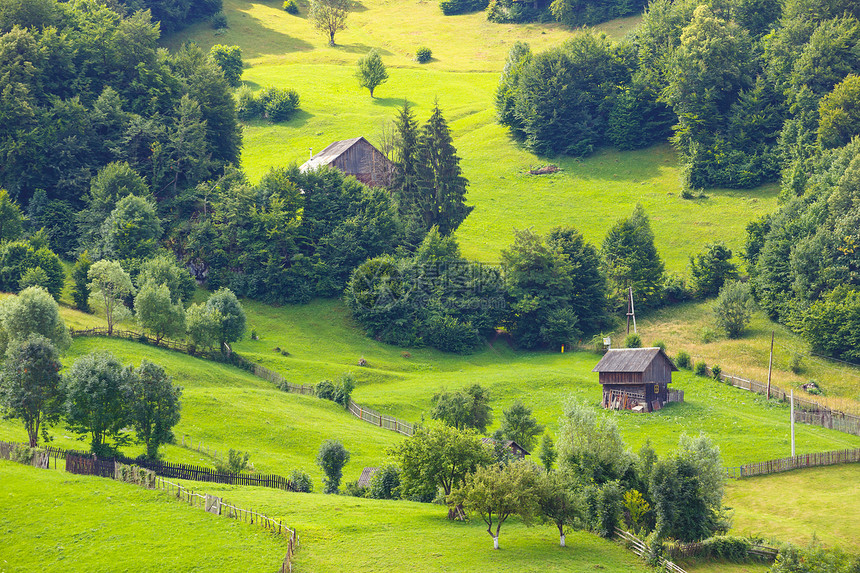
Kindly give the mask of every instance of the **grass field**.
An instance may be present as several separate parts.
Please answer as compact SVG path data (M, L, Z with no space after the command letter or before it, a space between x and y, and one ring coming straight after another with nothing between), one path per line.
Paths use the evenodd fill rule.
M529 528L513 517L501 528L500 551L494 551L486 527L478 517L467 523L448 521L444 507L403 501L388 501L316 494L297 494L261 488L249 488L199 483L201 489L242 505L252 504L263 513L284 520L300 533L301 547L296 557L296 570L320 572L367 571L462 572L565 571L582 572L600 570L609 573L644 572L648 570L634 555L615 544L588 533L577 532L567 535L567 548L559 548L556 527L538 524Z
M727 485L726 504L734 509L733 533L742 535L753 534L806 545L814 539L826 546L838 546L850 553L860 553L860 536L857 531L860 520L860 464L844 464L844 465L807 469L778 474L731 481Z
M231 29L220 34L201 23L179 36L165 39L166 45L175 47L190 38L206 49L216 43L240 45L247 67L242 80L254 88L269 85L293 87L301 94L301 110L290 122L274 125L260 120L244 128L243 168L254 181L271 167L306 161L311 147L316 153L333 141L362 135L376 142L383 123L393 118L397 107L408 99L422 122L437 99L450 123L465 177L471 182L468 200L476 208L457 233L465 256L485 262L498 262L500 250L511 243L514 229L532 226L542 233L559 224L574 225L591 241L599 244L615 219L628 214L641 202L651 217L658 248L671 271L685 272L687 257L717 237L736 249L741 247L746 223L776 208L776 185L750 191L713 190L699 200L682 200L678 158L668 146L623 153L604 150L587 159L537 157L521 148L495 120L494 91L508 50L515 41L528 41L535 52L554 46L577 33L554 24L500 25L487 22L484 12L453 17L442 17L436 2L409 0L393 4L384 0L364 0L349 17L349 28L336 37L338 45L330 48L305 19L306 6L298 18L281 11L279 1L228 0L224 3ZM372 47L378 48L392 76L372 100L353 78L354 61ZM611 21L599 27L617 39L636 27L639 17ZM531 177L526 170L550 162L558 164L563 170L551 176ZM429 64L420 65L411 60L418 45L429 45L435 56Z
M287 549L285 541L260 528L221 518L172 500L165 494L107 479L67 474L61 471L44 470L0 460L0 547L0 573L61 572L112 573L122 571L132 573L191 571L197 572L250 571L275 571L280 566Z
M810 345L784 326L770 321L761 311L755 314L751 323L742 336L736 339L728 339L721 335L712 342L703 342L702 333L707 329L717 332L713 322L713 301L687 303L653 311L641 316L638 321L638 330L647 345L662 339L671 355L684 348L696 360L705 360L709 365L720 364L726 372L766 382L770 348L771 332L775 332L773 382L784 389L795 388L796 393L839 410L860 414L860 369L821 357L810 355ZM814 378L825 392L824 396L808 395L798 387ZM804 355L800 371L796 373L790 369L793 354ZM625 333L619 332L612 336L617 341L622 341Z

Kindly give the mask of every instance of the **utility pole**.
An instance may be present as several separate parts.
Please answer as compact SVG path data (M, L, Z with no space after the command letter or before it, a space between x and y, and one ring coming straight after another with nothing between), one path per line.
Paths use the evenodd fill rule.
M627 334L630 335L630 321L632 316L633 322L633 332L636 333L637 332L634 306L633 299L632 287L628 287L628 294L627 317Z
M795 428L794 411L794 407L793 388L790 395L791 397L791 405L790 409L791 421L791 457L794 458L796 454L795 445Z
M773 355L774 341L775 331L772 330L772 337L770 349L769 368L768 372L767 385L767 394L766 396L769 401L771 392L771 383L772 371Z

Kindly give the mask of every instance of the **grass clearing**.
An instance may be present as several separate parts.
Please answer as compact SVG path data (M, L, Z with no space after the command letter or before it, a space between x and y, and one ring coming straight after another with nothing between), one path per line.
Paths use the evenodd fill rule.
M218 517L172 500L165 494L108 479L68 474L62 471L44 470L0 460L0 530L3 541L0 553L0 570L5 573L44 572L67 572L106 573L119 571L134 572L171 572L274 571L282 561L287 549L284 540L257 527Z
M860 538L857 527L860 522L860 464L855 463L801 470L728 482L725 504L734 509L733 534L743 535L752 534L807 546L814 539L826 546L833 547L838 546L850 553L860 553Z
M463 573L488 571L512 572L541 570L547 572L600 570L609 573L643 573L648 570L638 558L618 545L587 533L577 532L567 535L567 548L559 548L557 530L551 525L524 526L517 518L512 518L502 526L499 551L492 550L492 542L479 516L466 523L447 521L445 508L437 505L400 501L389 501L317 494L299 494L266 489L208 484L199 484L200 489L244 506L251 504L265 514L283 520L298 531L301 545L294 564L297 571L331 572L354 571L400 571L406 568L417 573L448 571Z
M667 349L673 356L681 349L686 350L696 360L704 360L710 365L719 364L727 372L760 381L766 381L770 348L771 332L775 332L773 383L785 389L792 388L800 395L825 404L834 409L860 414L860 368L810 355L810 347L802 338L784 326L771 321L760 311L755 314L750 325L740 338L730 339L720 336L712 342L703 342L702 334L705 329L718 330L714 327L712 311L714 300L691 302L649 312L638 319L638 331L647 345L659 340L666 343ZM799 386L814 378L825 392L824 396L807 395ZM792 354L804 355L801 369L797 374L791 371ZM622 341L625 333L617 331L612 338L617 341Z

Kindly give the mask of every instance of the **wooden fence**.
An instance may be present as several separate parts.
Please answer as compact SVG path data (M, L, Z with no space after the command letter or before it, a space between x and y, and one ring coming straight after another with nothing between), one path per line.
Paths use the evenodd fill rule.
M674 543L674 542L664 546L667 554L672 559L679 560L708 558L713 557L706 553L706 542ZM752 544L747 551L748 556L772 562L774 561L779 552L778 549L766 546Z
M832 465L844 463L860 462L860 448L807 454L749 464L738 467L724 468L726 477L733 479L778 473L803 468Z
M51 457L66 459L66 472L84 475L95 475L103 477L110 477L114 476L115 463L138 466L154 472L161 477L166 478L234 485L256 486L274 488L289 491L297 491L291 481L281 476L273 474L241 474L223 473L201 466L177 463L170 463L159 460L133 459L122 456L110 458L98 458L93 454L51 447L47 449Z
M638 556L643 558L649 551L647 544L634 535L619 528L615 528L616 535L624 541L629 549ZM685 570L672 562L660 557L658 557L661 568L665 571L671 573L687 573Z
M860 416L830 409L826 406L807 398L795 395L794 400L796 408L795 415L795 421L802 423L807 423L851 434L860 436ZM747 379L731 374L721 373L720 379L729 385L767 396L767 383ZM770 396L784 402L790 400L790 393L771 383ZM707 371L710 376L714 375L709 367Z
M284 525L282 520L276 520L258 512L238 507L223 500L222 498L197 492L178 484L159 478L156 482L156 489L162 490L193 507L199 507L212 514L224 516L260 526L269 531L283 537L287 541L288 547L287 552L278 571L282 573L291 573L293 557L298 547L299 538L296 531Z
M70 329L71 336L114 336L147 343L175 350L195 356L211 358L216 355L202 353L194 349L191 345L166 339L159 341L142 333L126 330L114 329L110 335L107 328L92 328L83 330ZM282 390L303 395L315 395L314 386L295 384L288 381L278 373L251 361L236 353L230 352L230 362L248 371L256 376L272 383ZM360 405L350 400L348 411L360 419L376 426L396 432L406 436L412 436L414 432L414 426L409 423Z

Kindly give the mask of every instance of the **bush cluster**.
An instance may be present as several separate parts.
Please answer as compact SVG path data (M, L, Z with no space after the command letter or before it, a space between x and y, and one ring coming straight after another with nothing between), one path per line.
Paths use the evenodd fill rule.
M677 355L675 361L676 366L679 368L689 369L691 366L691 357L686 351L680 350Z
M432 58L432 53L431 49L425 46L421 46L415 50L415 60L419 63L424 63L429 62Z
M315 395L319 398L333 401L347 409L348 407L352 392L356 385L355 380L350 372L346 372L338 377L336 381L324 380L319 383L315 386Z
M285 0L283 3L283 10L292 15L299 15L299 8L298 3L294 0Z
M462 14L479 11L486 9L489 3L489 0L441 0L439 3L440 8L445 15L453 15Z
M237 116L244 121L261 118L274 122L288 121L299 107L300 99L298 94L295 90L286 88L267 87L257 93L244 85L237 90L236 97L236 104Z

